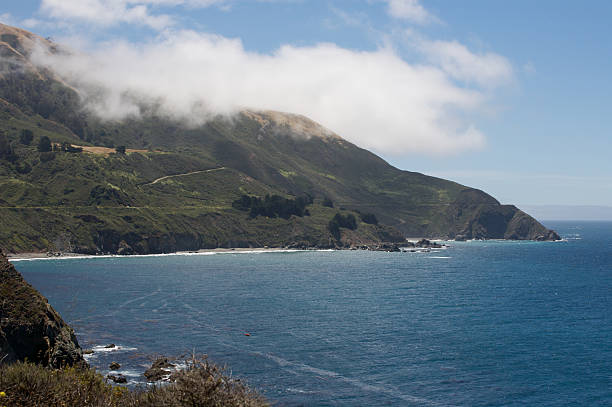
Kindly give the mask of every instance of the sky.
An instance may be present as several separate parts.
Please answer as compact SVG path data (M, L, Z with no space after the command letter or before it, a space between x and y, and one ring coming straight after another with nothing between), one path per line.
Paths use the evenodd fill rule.
M39 61L82 83L83 89L104 88L104 96L92 95L87 101L88 107L101 116L116 119L137 113L134 100L124 98L125 93L162 100L168 114L191 120L205 120L212 113L226 113L244 107L281 110L306 115L359 146L371 150L399 168L438 176L487 191L501 201L537 211L540 219L555 216L579 217L595 207L602 218L612 218L612 212L600 207L612 207L612 114L610 73L612 69L612 1L515 0L511 1L467 0L157 0L4 0L0 8L0 22L24 28L81 52L66 60L43 58Z

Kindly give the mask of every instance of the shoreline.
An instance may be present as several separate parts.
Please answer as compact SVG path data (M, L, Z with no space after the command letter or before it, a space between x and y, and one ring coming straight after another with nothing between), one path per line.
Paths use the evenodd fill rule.
M17 253L5 253L5 255L10 262L47 260L61 259L63 260L70 259L122 258L147 257L188 256L200 256L222 254L232 254L283 253L306 252L323 252L342 251L361 250L390 251L385 248L374 249L370 248L366 249L362 248L304 248L254 247L252 248L226 248L200 249L196 251L180 251L168 253L132 254L127 255L115 254L85 254L68 252L54 253L31 252ZM520 240L496 239L456 241L452 240L436 239L428 240L434 245L419 247L409 247L412 249L421 250L432 249L436 250L448 248L450 243L456 244L476 242L511 242L524 243L528 242L541 243L551 242L556 243L569 241L565 238L555 241L547 241L541 242L533 240ZM407 242L413 244L420 239L415 238L407 238Z
M202 249L195 251L181 251L169 253L133 254L128 255L110 254L88 254L72 253L68 252L57 255L48 255L45 253L36 252L14 253L7 253L6 256L10 262L46 260L68 259L123 258L146 257L188 256L209 255L234 253L239 254L272 253L285 253L315 251L334 251L338 249L297 249L269 248L263 247L261 248L226 248Z

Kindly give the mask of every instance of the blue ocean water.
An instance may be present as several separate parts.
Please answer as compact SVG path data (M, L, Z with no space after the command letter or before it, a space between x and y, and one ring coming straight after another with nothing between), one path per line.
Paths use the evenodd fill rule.
M194 351L208 354L212 361L230 366L233 375L244 379L280 406L426 405L439 406L612 406L612 223L549 222L568 241L562 242L453 242L449 249L427 253L390 253L353 251L240 254L186 256L43 260L14 262L20 271L73 326L83 347L98 349L89 362L105 372L110 361L119 361L132 383L144 382L141 373L154 355L178 355ZM99 347L111 343L119 345L116 351L103 352Z

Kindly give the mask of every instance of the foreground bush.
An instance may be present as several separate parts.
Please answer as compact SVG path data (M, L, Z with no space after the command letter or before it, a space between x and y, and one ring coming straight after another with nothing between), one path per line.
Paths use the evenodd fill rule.
M224 375L223 370L203 358L192 358L184 371L173 374L174 382L166 385L157 385L132 389L109 385L101 375L92 369L65 368L53 370L34 364L19 362L6 366L0 366L0 406L118 406L238 406L251 407L268 405L264 399L239 381Z

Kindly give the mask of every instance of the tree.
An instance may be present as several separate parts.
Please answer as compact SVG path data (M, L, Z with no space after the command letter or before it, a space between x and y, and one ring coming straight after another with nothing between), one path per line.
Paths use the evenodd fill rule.
M324 197L322 204L323 206L333 208L334 206L333 201L328 197Z
M4 133L0 133L0 158L8 158L12 156L13 154L13 150L11 145L8 139Z
M115 147L115 149L116 153L121 154L125 154L126 152L126 146L122 145Z
M38 151L41 152L48 152L52 151L52 149L51 142L49 138L50 137L44 136L40 138L38 145Z
M22 129L20 136L20 140L21 144L28 145L30 145L33 140L34 135L31 129Z

